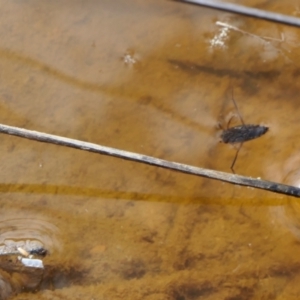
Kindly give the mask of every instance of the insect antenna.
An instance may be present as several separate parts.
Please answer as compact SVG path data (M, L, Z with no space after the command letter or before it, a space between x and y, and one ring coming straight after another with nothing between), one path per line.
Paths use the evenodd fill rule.
M234 99L234 92L232 87L232 100L233 102L239 117L243 125L245 125L244 120L243 122L243 118L242 118L237 105Z

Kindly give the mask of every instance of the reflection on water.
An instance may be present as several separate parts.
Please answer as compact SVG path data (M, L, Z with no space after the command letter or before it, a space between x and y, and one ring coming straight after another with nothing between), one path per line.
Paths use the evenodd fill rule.
M0 118L3 123L70 137L180 162L229 172L236 150L228 144L218 143L218 123L235 114L230 91L234 88L236 101L246 123L269 126L269 132L263 138L244 143L235 166L236 173L292 184L298 184L298 147L300 136L298 128L299 30L294 28L169 1L87 1L79 0L63 3L31 0L26 2L2 0L0 25ZM3 298L15 292L14 299L91 299L99 297L110 299L176 300L183 299L290 299L299 293L300 264L299 255L299 205L291 199L283 196L176 173L131 162L1 135L0 151L1 155L0 190L1 194L0 249L10 249L42 247L50 251L42 259L44 264L43 279L40 285L40 273L21 272L17 260L2 261L0 285ZM248 0L243 3L292 15L299 13L293 1L273 1L265 2Z

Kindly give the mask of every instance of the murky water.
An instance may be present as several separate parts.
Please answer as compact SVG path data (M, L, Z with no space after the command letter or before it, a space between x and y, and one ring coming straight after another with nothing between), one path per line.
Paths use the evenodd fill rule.
M264 136L243 145L235 166L236 173L299 186L300 159L298 146L300 142L298 109L299 85L299 54L300 33L298 29L170 1L105 1L2 1L0 23L0 113L1 123L70 137L202 167L230 172L230 167L236 151L234 147L219 142L219 123L226 127L228 120L237 113L231 99L231 88L245 123L266 125L270 129ZM142 299L150 300L229 299L298 299L300 271L299 244L300 240L300 207L297 199L177 173L118 159L2 135L0 147L1 157L0 189L1 193L0 246L14 244L24 247L36 243L50 252L42 259L45 268L40 273L11 267L15 258L0 262L0 285L3 298L22 299ZM298 16L300 11L295 1L249 1L240 3ZM230 126L239 125L239 118L233 117Z

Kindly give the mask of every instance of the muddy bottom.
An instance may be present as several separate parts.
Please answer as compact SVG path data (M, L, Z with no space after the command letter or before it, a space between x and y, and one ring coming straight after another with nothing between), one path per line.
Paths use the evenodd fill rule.
M63 3L31 0L26 2L14 1L1 1L0 80L0 115L1 123L68 137L200 167L229 172L236 153L236 146L221 142L223 129L242 125L232 98L232 91L241 116L248 128L268 128L264 135L244 142L234 166L234 171L238 174L299 186L300 159L298 146L300 142L298 108L300 66L298 62L300 34L299 29L171 1L90 1L76 0ZM299 299L300 259L300 210L297 199L170 171L119 159L5 135L1 135L0 152L0 208L0 299L130 299L134 300L255 299ZM300 14L294 1L260 1L248 0L241 4L296 16ZM44 256L36 250L45 249Z

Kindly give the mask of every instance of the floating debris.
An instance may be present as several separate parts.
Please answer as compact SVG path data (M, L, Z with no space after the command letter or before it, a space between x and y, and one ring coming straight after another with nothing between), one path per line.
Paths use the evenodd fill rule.
M29 257L30 253L29 255L29 252L28 252L24 249L22 247L18 247L17 249L19 253L26 257Z
M228 38L229 28L227 27L221 27L219 31L210 41L210 48L219 48L223 49L227 47L225 43Z
M21 258L20 260L22 264L26 267L33 268L37 268L44 269L43 261L39 259L27 258Z
M29 257L30 255L45 256L46 256L48 252L41 243L42 242L36 241L27 240L25 241L21 241L15 242L11 240L5 240L3 244L1 245L0 246L0 256L9 255L20 255L20 254L26 257Z

